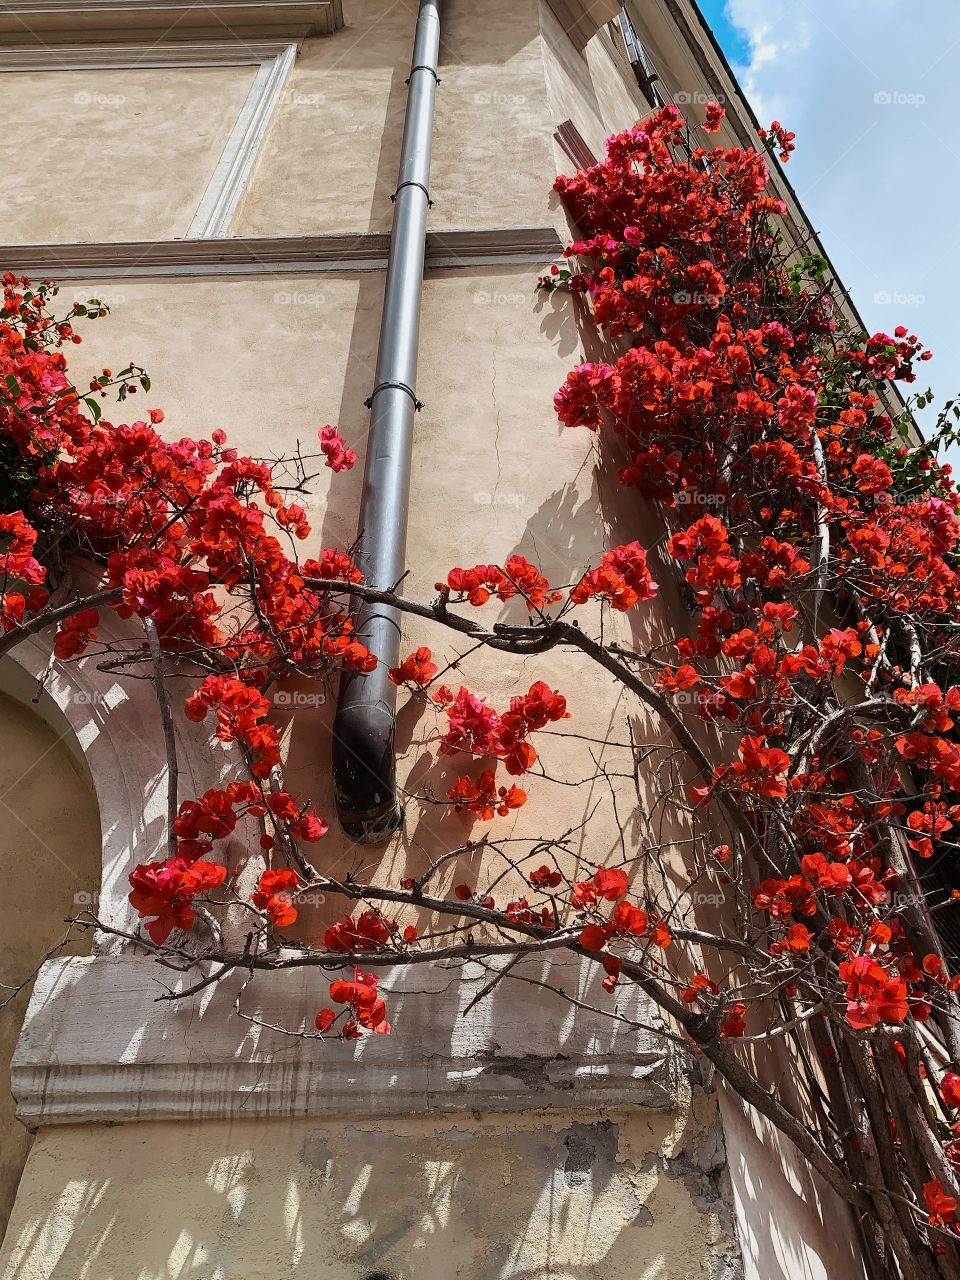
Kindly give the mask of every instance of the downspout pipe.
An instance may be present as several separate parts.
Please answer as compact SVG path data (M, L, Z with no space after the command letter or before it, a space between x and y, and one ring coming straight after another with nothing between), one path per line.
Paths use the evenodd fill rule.
M358 532L358 565L369 585L384 589L395 585L405 570L407 525L415 413L421 408L416 387L431 157L438 72L442 0L421 0L410 75L398 183L394 197L394 210L374 386L369 402L371 413ZM379 660L372 673L344 672L333 729L333 777L339 821L346 835L365 844L383 841L402 824L402 816L397 794L395 752L397 689L388 681L387 670L399 662L401 636L400 613L392 608L360 604L353 610L357 635Z

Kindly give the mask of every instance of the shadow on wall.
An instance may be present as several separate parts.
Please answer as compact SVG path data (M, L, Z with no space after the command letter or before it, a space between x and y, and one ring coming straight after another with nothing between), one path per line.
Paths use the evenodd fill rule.
M353 1124L249 1121L195 1124L185 1144L181 1125L123 1125L96 1132L74 1128L40 1134L11 1231L2 1279L71 1280L86 1274L101 1280L420 1280L601 1280L611 1276L655 1280L734 1280L736 1260L721 1192L722 1162L714 1103L702 1098L707 1123L680 1126L671 1117L643 1112L547 1116L519 1115L497 1123L463 1115L445 1122L384 1119Z
M0 1015L0 1229L2 1236L32 1139L16 1118L10 1090L9 1065L33 984L27 981L51 950L58 947L69 931L64 917L95 903L101 880L101 847L99 814L90 779L62 739L41 718L7 696L0 694L0 740L5 746L0 758L0 881L3 885L0 915L0 1002L13 996ZM87 953L86 938L65 946L58 954ZM26 982L23 989L12 996L11 988Z

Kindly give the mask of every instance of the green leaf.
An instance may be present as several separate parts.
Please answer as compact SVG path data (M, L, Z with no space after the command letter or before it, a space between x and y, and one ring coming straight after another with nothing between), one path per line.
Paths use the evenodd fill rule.
M18 396L21 390L20 385L15 375L11 373L8 373L5 379L5 384L9 392L13 396Z
M102 411L100 406L96 400L92 397L86 397L84 401L92 414L95 422L99 421L102 415Z

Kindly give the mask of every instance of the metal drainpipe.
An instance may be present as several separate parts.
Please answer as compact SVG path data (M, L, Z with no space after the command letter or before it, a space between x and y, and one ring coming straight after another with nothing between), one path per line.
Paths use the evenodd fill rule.
M418 354L435 97L438 83L441 0L420 0L393 219L374 389L370 399L371 420L359 522L359 566L369 584L383 589L394 585L404 572L414 417L420 406L415 389ZM345 833L360 842L385 840L403 821L397 796L395 760L396 690L387 679L387 670L399 662L401 631L399 612L385 606L359 606L353 611L358 635L379 660L378 669L367 675L351 672L343 674L333 732L333 776L339 820Z

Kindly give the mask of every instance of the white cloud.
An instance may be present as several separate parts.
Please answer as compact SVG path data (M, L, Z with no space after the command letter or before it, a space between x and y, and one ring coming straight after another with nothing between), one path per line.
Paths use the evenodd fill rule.
M749 65L736 68L762 124L775 116L797 134L797 150L787 170L803 204L871 331L906 324L934 349L935 360L921 367L923 384L931 383L941 402L960 389L960 257L957 198L960 193L960 6L953 0L727 0L728 15L750 40Z

